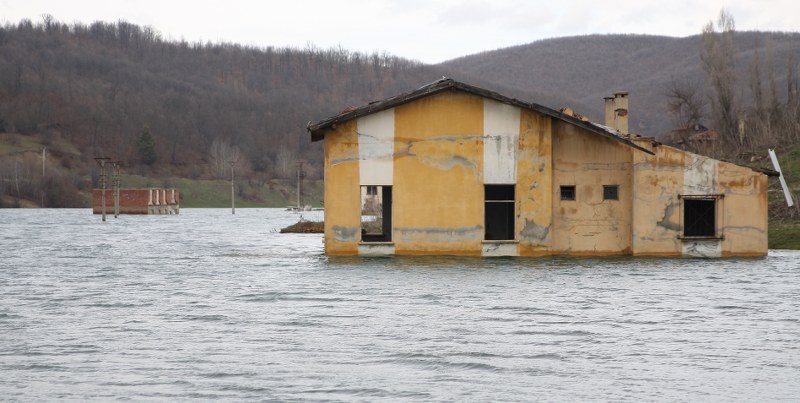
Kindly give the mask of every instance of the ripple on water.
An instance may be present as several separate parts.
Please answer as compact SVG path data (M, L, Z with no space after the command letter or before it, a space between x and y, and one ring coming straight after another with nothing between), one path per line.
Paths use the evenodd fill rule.
M0 210L0 388L3 398L21 401L94 400L313 400L512 401L536 399L563 401L796 400L800 386L800 252L772 250L768 258L710 260L614 258L481 259L458 257L330 258L323 256L321 235L280 235L275 230L297 221L298 216L278 209L240 209L234 217L226 210L184 209L179 216L141 217L125 216L102 223L87 210Z

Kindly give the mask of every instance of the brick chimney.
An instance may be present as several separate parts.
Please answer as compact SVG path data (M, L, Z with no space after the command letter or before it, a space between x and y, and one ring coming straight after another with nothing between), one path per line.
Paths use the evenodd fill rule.
M622 91L614 92L614 99L613 97L614 106L615 128L622 134L627 136L629 133L628 110L628 92Z
M616 128L614 108L614 97L604 97L604 105L605 109L604 116L605 121L604 125L611 128Z

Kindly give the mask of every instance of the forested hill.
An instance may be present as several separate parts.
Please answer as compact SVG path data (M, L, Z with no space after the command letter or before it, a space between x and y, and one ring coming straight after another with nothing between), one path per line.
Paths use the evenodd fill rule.
M450 73L442 69L386 54L364 54L341 49L254 48L235 44L177 42L164 40L155 29L122 22L66 25L46 15L40 23L26 20L0 28L0 133L44 134L49 138L56 136L74 145L92 165L92 156L111 156L133 166L140 162L136 141L146 129L154 137L156 156L151 174L203 177L222 176L221 162L235 157L240 160L241 174L256 172L273 178L294 175L294 161L305 158L311 176L320 177L321 145L311 144L305 129L308 122L325 118L350 106L357 106L417 88ZM527 99L565 101L559 96L543 95L533 90L517 91L462 73L455 73L456 78Z
M125 23L63 24L45 15L41 22L23 21L0 28L0 145L9 135L38 136L51 145L66 143L76 158L62 163L63 168L84 179L96 156L107 156L125 161L128 167L150 175L201 178L225 178L227 162L236 158L241 176L256 175L262 178L292 177L296 160L305 159L311 177L321 177L321 144L311 144L305 129L308 122L324 118L343 110L411 90L445 76L555 108L568 105L595 120L601 121L602 98L617 90L631 91L632 130L648 135L660 135L673 127L667 109L666 89L673 79L706 88L699 58L701 37L678 38L626 35L605 35L554 39L468 56L432 66L385 54L363 54L341 49L256 48L232 44L167 41L152 28ZM800 34L737 33L736 38L738 75L746 78L756 49L761 49L762 62L769 62L776 86L785 99L786 73L791 57L800 50ZM19 173L15 163L0 152L0 180ZM156 154L143 157L138 141L146 131L153 136ZM746 79L737 81L740 94L747 95L749 89Z
M389 55L367 55L340 50L270 48L260 49L232 44L205 44L165 41L156 31L123 22L66 25L53 21L35 24L24 21L0 30L0 131L26 133L41 131L52 132L70 141L88 156L106 155L136 163L136 141L146 126L154 138L159 164L188 168L174 170L178 174L204 175L212 143L217 139L230 147L238 147L255 171L274 172L281 152L293 164L295 158L316 158L319 153L311 151L305 128L309 120L320 119L351 105L357 105L416 87L441 76L438 69Z
M702 37L698 35L682 38L636 35L595 35L550 39L458 58L438 65L444 69L481 77L495 84L527 91L534 89L539 92L559 94L573 104L589 106L587 111L577 106L576 110L596 121L602 121L602 98L620 90L630 91L631 130L650 136L660 136L674 127L667 106L667 91L673 81L700 89L700 93L705 97L706 79L701 64L700 53L703 46ZM779 101L786 101L787 69L791 62L795 71L800 58L800 33L737 32L733 37L737 75L737 97L747 98L751 96L752 70L757 52L760 66L761 79L767 81L774 74Z

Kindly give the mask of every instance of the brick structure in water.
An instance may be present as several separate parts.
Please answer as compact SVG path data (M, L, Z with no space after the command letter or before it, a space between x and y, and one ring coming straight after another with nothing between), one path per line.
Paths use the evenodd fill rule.
M179 203L180 199L179 190L172 188L168 189L164 188L147 188L143 189L119 189L119 214L179 214ZM92 208L94 214L102 214L102 189L94 189L92 195ZM114 189L106 189L106 214L114 214Z

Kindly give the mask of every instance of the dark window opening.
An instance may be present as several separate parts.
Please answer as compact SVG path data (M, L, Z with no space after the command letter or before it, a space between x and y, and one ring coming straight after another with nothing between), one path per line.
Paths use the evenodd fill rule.
M563 200L575 200L576 198L576 188L573 184L569 186L561 186L560 189L560 199Z
M603 188L603 199L606 200L619 200L619 189L618 185L604 185Z
M716 237L716 199L683 199L683 236L688 237Z
M515 185L485 185L485 240L515 240L515 228L514 221L515 215Z
M392 222L392 186L361 186L361 238L362 242L391 242Z

